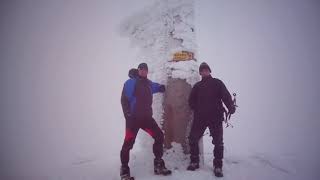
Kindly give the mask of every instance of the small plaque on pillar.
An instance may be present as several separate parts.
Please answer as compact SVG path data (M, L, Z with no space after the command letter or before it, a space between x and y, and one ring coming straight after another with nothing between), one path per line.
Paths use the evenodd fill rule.
M194 58L194 54L193 52L185 51L182 51L174 53L172 61L176 62L180 61L184 61L195 60Z

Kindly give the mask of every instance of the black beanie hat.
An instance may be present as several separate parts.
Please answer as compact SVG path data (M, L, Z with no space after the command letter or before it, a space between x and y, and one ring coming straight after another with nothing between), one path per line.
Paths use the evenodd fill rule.
M200 72L204 69L208 69L210 72L211 74L211 70L208 64L204 62L202 62L199 67L199 72Z
M134 68L133 68L129 70L128 74L129 78L136 78L138 75L138 70Z
M138 65L138 69L144 69L148 70L148 67L146 63L141 63Z

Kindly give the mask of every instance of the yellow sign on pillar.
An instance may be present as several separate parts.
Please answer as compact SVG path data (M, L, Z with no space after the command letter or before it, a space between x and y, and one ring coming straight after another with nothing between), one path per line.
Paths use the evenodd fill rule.
M177 61L175 62L181 61L185 61L194 60L194 54L193 52L185 51L182 51L174 53L172 61Z

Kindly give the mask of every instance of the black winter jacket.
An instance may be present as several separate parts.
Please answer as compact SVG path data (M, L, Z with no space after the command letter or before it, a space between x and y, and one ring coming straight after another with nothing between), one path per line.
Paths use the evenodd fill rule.
M214 121L223 120L223 116L224 108L222 102L224 103L229 110L233 107L233 102L230 94L226 87L222 81L216 78L213 78L210 76L204 77L201 81L197 82L192 89L191 93L189 97L189 106L194 112L195 119L200 119L203 121Z

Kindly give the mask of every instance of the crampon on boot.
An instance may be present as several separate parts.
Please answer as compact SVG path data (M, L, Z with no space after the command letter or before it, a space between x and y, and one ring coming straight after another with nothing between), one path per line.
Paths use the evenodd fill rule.
M192 171L194 171L199 168L199 163L195 162L191 162L187 168L187 170Z
M223 175L222 168L216 167L214 169L214 173L216 177L223 177Z
M165 166L165 164L163 160L163 159L154 159L154 173L157 175L170 175L172 173L170 169L169 171Z
M120 174L121 180L134 180L134 177L131 177L130 174L130 168L126 165L122 165L120 169Z

